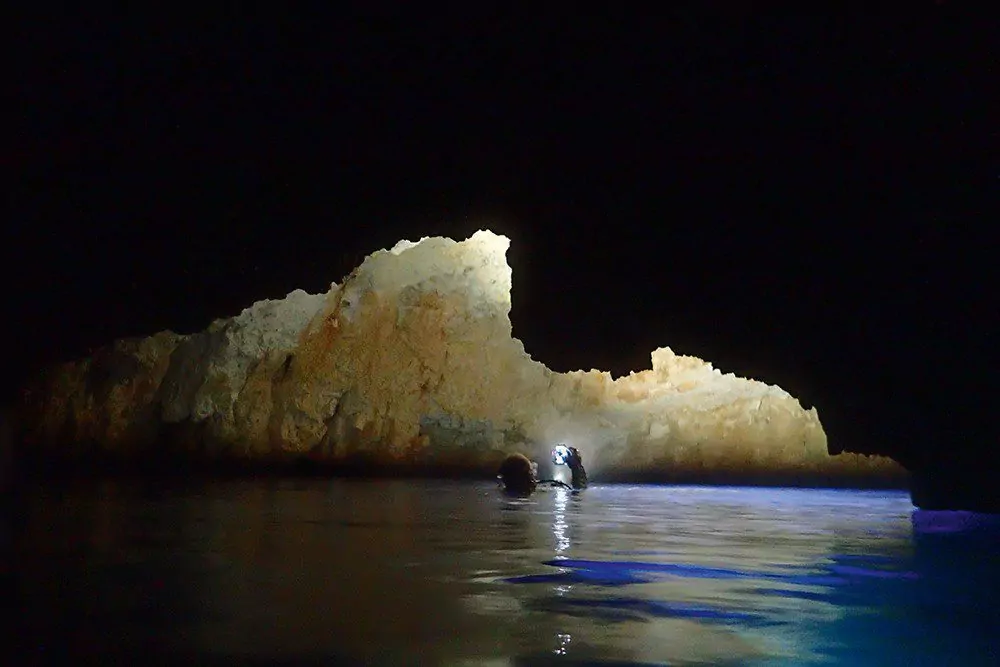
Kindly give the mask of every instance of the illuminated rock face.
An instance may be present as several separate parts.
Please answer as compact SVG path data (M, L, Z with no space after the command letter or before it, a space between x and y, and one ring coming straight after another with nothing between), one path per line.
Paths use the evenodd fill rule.
M592 475L657 471L669 475L720 472L738 475L762 472L894 475L903 472L888 459L827 455L826 437L815 409L806 410L782 388L721 373L702 360L661 348L652 352L652 368L617 379L597 370L556 373L530 358L512 333L510 319L511 271L505 260L509 239L482 230L463 242L431 237L371 254L343 283L318 296L296 291L281 300L258 302L234 318L215 321L206 331L185 337L167 331L145 339L117 341L90 358L54 369L29 393L26 414L28 442L60 452L85 442L110 451L137 452L170 445L196 453L250 458L302 454L329 461L365 460L387 464L493 466L509 452L522 451L542 458L554 442L570 442L579 448Z

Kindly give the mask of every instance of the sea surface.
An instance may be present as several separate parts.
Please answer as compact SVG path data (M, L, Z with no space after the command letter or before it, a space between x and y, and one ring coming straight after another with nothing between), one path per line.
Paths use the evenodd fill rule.
M13 593L12 655L25 665L95 657L109 664L628 665L1000 665L1000 517L959 512L918 512L905 492L719 487L596 485L579 494L548 488L527 499L506 499L492 483L288 479L235 481L38 483L24 490L8 534Z

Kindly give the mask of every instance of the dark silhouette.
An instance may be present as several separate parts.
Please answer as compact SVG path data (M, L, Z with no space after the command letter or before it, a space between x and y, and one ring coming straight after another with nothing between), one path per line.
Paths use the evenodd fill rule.
M505 459L501 465L498 476L505 492L510 495L521 496L531 495L537 487L537 482L531 461L522 454L512 454Z
M571 471L571 484L573 489L577 490L586 488L588 484L588 477L582 461L582 456L576 447L568 447L570 456L566 457L566 465L568 465Z

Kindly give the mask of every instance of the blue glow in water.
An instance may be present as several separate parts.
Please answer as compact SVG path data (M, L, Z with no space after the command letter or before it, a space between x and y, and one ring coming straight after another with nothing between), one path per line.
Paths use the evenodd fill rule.
M168 487L105 484L30 493L16 547L20 588L15 617L22 626L15 635L30 658L95 656L125 660L154 654L178 665L209 658L352 664L477 664L493 660L506 664L905 665L995 665L1000 641L1000 517L961 512L917 512L904 492L595 485L580 494L550 488L527 499L507 499L491 485L427 482L293 481L214 482Z

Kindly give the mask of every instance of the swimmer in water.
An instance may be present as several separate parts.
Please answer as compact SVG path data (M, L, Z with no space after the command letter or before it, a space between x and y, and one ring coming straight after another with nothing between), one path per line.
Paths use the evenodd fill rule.
M498 479L502 487L507 494L515 496L530 496L536 489L539 484L559 486L573 490L582 490L588 486L588 477L583 465L582 456L577 448L559 445L552 451L552 461L557 465L567 465L571 472L571 484L556 480L538 480L537 475L538 465L522 454L512 454L505 459L499 470Z
M509 495L516 496L530 496L537 487L536 466L524 454L512 454L503 461L499 471L498 478L504 491Z
M589 482L587 474L583 464L582 456L576 447L567 447L570 454L566 461L571 471L571 485L574 490L580 490L586 488Z
M552 460L555 465L566 465L570 468L571 474L571 483L570 487L574 490L580 490L586 488L588 484L588 479L586 471L583 465L582 456L577 448L560 444L555 447L552 452Z

